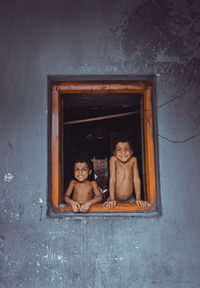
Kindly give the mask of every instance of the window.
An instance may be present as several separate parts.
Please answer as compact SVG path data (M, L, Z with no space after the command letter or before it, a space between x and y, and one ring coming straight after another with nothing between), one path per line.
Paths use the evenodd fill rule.
M115 136L119 133L126 131L134 140L134 153L137 157L142 189L142 199L147 201L152 205L144 211L134 203L127 203L119 202L113 209L109 210L101 203L95 204L90 207L89 213L95 213L95 215L103 213L129 213L133 214L137 212L146 213L150 213L158 211L157 200L158 181L156 181L156 176L157 166L155 154L155 136L153 105L152 95L153 81L147 80L144 81L124 80L92 80L82 79L78 81L54 81L54 79L50 81L50 138L50 149L49 153L50 163L49 176L50 180L49 185L50 215L71 215L71 207L63 201L63 197L67 186L73 175L72 161L75 154L82 152L90 153L93 164L97 182L103 192L108 193L109 159L112 154L112 143ZM88 213L82 214L80 215L88 215Z

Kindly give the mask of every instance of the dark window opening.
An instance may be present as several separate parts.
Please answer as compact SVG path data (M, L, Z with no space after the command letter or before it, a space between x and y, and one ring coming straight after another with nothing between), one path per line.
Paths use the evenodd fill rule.
M143 147L142 142L143 134L141 120L142 95L138 94L133 95L129 94L109 95L110 94L98 95L85 95L78 94L76 95L63 95L62 101L63 105L62 114L63 112L62 123L63 141L62 162L63 168L62 199L62 203L64 203L63 196L70 180L73 179L73 160L76 154L83 153L87 153L93 161L95 177L99 186L107 199L108 193L109 163L109 159L113 153L112 144L113 140L118 134L123 133L128 135L132 139L134 155L137 157L140 177L141 181L141 186L142 200L146 199L143 181L144 177L143 164Z

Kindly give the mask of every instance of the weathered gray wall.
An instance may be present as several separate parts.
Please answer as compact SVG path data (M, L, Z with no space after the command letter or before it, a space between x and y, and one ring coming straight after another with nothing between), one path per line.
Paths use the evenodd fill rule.
M53 288L74 287L92 288L113 287L156 287L193 288L200 287L200 266L200 235L199 150L200 116L199 80L200 76L200 5L198 0L177 0L173 1L161 0L137 0L133 1L125 0L78 0L28 0L1 0L0 5L0 62L0 89L1 105L0 121L1 133L0 184L1 226L0 239L1 255L0 288L25 287L49 287ZM157 74L156 84L158 104L158 119L161 195L163 216L157 218L81 217L51 219L46 216L47 180L47 75L63 75L108 74Z

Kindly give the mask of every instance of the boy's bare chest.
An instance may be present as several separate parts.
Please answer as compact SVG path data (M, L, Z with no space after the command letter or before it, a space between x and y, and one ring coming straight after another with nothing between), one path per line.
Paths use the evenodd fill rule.
M74 193L79 193L84 194L91 193L92 191L92 185L89 181L89 183L76 183L74 187Z
M133 165L130 164L132 163L125 163L125 164L118 162L120 163L116 163L116 176L117 180L120 180L131 179L133 174Z

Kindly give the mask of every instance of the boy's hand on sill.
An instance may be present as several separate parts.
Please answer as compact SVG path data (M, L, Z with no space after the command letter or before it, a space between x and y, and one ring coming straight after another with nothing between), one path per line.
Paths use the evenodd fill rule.
M89 211L90 205L87 201L85 204L81 205L80 209L80 213L81 212L85 213Z
M146 209L149 205L146 201L140 200L136 200L136 205L143 209Z
M116 202L114 199L113 201L109 200L110 201L106 201L103 205L104 206L109 209L110 209L116 206Z
M72 210L75 214L76 213L80 211L80 204L77 202L73 201L72 205L71 203Z

